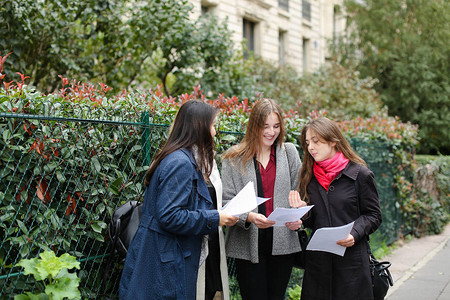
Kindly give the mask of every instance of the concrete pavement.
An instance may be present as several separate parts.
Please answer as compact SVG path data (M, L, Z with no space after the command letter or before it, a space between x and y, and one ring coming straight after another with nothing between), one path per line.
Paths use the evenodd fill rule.
M449 223L441 234L411 240L395 250L389 255L380 260L385 261L390 261L392 264L390 271L394 280L394 286L390 288L385 300L450 300L450 225Z

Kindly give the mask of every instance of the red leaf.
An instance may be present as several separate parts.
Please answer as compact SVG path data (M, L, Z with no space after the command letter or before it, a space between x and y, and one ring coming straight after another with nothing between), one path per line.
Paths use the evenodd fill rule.
M38 184L36 187L37 189L37 197L46 204L51 201L50 193L49 192L48 185L44 179L42 179Z
M68 205L65 214L66 216L70 214L72 211L75 215L76 211L76 202L75 198L70 195L67 195L67 197Z

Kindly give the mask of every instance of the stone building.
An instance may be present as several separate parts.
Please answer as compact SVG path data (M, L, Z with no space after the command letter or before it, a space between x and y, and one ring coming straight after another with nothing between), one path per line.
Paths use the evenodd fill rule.
M220 19L226 19L229 28L233 33L232 38L235 43L236 47L241 47L242 40L246 40L247 48L264 59L278 65L289 64L300 74L304 72L313 71L325 62L329 57L327 44L344 31L345 27L345 18L341 11L343 0L189 0L194 6L194 18L211 12Z

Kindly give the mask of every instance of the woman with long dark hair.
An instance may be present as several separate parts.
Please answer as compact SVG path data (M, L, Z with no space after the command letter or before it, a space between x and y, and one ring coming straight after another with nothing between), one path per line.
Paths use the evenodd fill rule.
M197 274L202 248L203 237L224 225L233 226L238 219L210 209L212 203L205 180L208 181L213 167L214 155L213 137L216 133L214 127L217 111L208 104L195 100L187 102L181 106L172 125L167 141L153 160L145 176L146 188L141 222L129 248L120 282L119 295L120 299L195 299Z
M326 252L316 251L307 251L305 271L303 279L301 300L326 299L341 300L354 299L373 299L371 275L369 269L368 236L378 228L382 220L377 189L374 175L367 167L365 162L352 148L337 125L332 121L324 117L320 117L307 123L304 127L301 134L301 144L304 151L303 164L300 173L300 180L299 191L301 198L309 204L314 206L303 220L303 224L314 232L319 228L340 226L355 222L349 235L336 243L346 248L345 255L340 256Z

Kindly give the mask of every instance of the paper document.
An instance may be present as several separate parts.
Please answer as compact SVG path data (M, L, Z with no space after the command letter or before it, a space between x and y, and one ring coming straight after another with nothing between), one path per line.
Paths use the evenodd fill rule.
M268 217L269 220L277 222L272 226L285 226L286 221L287 222L292 222L297 221L307 213L313 206L307 206L299 208L276 208Z
M323 251L333 253L342 256L345 254L346 247L341 246L335 243L347 237L353 227L354 221L346 225L337 227L328 227L317 229L309 242L306 250L310 250Z
M271 198L261 198L256 196L254 188L254 182L249 182L241 191L222 208L222 211L230 215L234 216L238 216L251 211L255 208L260 204L264 202Z

